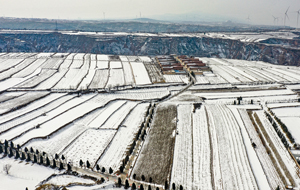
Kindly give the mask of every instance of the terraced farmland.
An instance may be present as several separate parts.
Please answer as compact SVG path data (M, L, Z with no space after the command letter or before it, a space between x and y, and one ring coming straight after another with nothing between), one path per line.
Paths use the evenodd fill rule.
M16 158L24 153L27 160L36 157L36 162L48 158L52 164L56 161L63 164L55 167L70 167L75 171L107 177L116 181L120 178L124 185L126 178L132 184L148 186L161 189L238 189L283 189L290 185L295 189L300 189L300 168L297 162L297 150L300 137L297 128L298 114L300 102L299 94L300 68L271 65L267 63L213 58L198 58L208 63L212 70L196 76L171 74L163 74L154 57L142 56L108 55L77 53L63 54L57 53L15 54L0 54L0 140L1 154Z

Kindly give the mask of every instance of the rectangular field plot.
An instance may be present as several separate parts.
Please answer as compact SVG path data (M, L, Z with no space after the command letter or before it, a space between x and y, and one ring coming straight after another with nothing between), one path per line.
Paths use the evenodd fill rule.
M83 65L79 68L85 70L89 70L91 65L90 66L91 62L91 55L89 54L87 54L84 56Z
M70 69L66 74L53 88L56 89L77 89L78 86L84 77L87 75L88 71L89 70L75 69Z
M296 143L300 144L300 117L281 117L281 118L279 117L281 121L285 124L292 135L296 142Z
M98 164L107 168L111 167L114 171L118 170L120 166L123 159L125 158L127 149L132 142L134 137L143 121L146 114L147 108L148 110L149 103L144 103L137 105L134 109L128 116L122 124L122 127L119 128L115 136L105 152L103 154L100 159L99 158Z
M234 117L230 109L223 105L207 105L206 108L208 111L209 128L211 137L212 149L211 159L213 171L212 177L213 179L213 185L215 188L226 189L258 189L255 178L253 174L251 169L241 133L239 126Z
M149 62L145 63L144 64L146 69L149 74L150 78L152 83L162 83L164 82L164 78L159 68L158 64L153 63Z
M151 84L150 77L149 79L148 73L143 63L141 62L132 62L130 63L133 71L133 73L135 80L136 85L142 85Z
M127 56L127 58L129 61L130 62L139 62L140 60L138 56Z
M122 62L124 74L125 82L126 85L131 85L135 84L133 75L130 63L128 62Z
M171 179L171 184L175 183L178 188L181 184L184 189L212 189L211 166L211 156L209 135L206 114L204 107L201 107L201 109L197 109L195 113L192 114L192 105L179 105L178 110L178 117L177 130L178 134L176 135L174 157Z
M80 167L79 163L81 159L85 164L88 160L91 165L91 167L93 167L112 139L116 132L116 130L100 130L90 129L86 131L80 136L67 148L61 154L65 156L67 158L71 158L73 165Z
M128 62L129 61L126 56L119 56L120 60L123 62Z
M213 93L196 93L194 94L198 96L205 97L206 99L210 99L229 98L233 98L235 99L240 96L244 98L251 97L269 97L274 95L276 99L276 96L285 95L290 96L288 95L293 95L295 94L293 91L285 89L279 90L269 90L253 91L235 92L231 92Z
M176 105L164 104L160 104L157 108L149 133L148 133L142 149L131 174L136 174L137 180L141 180L141 176L144 175L148 181L151 176L155 183L160 184L164 184L168 177L171 173L172 164L175 139L176 119Z
M108 69L109 67L109 61L100 61L98 60L96 64L97 64L96 67L96 69Z
M92 81L89 86L90 89L101 89L105 88L106 84L108 80L109 70L107 69L103 70L96 70L94 77L93 77Z
M102 55L98 54L97 57L97 61L109 61L109 56L107 55Z
M1 124L13 119L21 116L31 112L35 110L37 110L42 107L46 105L50 102L61 96L66 95L63 93L59 94L53 93L46 96L31 103L26 106L19 109L15 110L14 111L1 116L1 120L0 122ZM24 93L19 96L26 94ZM18 95L17 97L19 97Z
M124 78L124 74L123 69L110 69L109 72L110 72L107 84L106 83L106 88L120 86L124 86L125 84Z
M184 83L182 80L180 75L163 75L164 78L166 83Z
M296 107L282 108L280 108L272 109L272 110L278 118L279 117L300 117L300 106Z
M121 61L110 61L109 65L110 67L110 69L122 69L122 65Z
M1 103L3 102L14 98L25 94L25 92L7 92L0 94L0 103Z
M58 69L60 66L64 61L64 59L58 58L53 58L49 59L43 64L41 68L48 69Z

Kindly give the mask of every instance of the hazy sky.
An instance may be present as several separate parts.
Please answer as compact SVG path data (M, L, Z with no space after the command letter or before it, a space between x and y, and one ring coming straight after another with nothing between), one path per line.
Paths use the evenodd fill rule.
M284 12L290 5L289 13L288 13L290 20L286 21L287 25L292 26L296 26L297 20L297 12L300 8L300 0L0 0L0 16L15 17L53 18L68 19L103 19L103 12L105 12L106 19L123 19L140 17L140 11L143 17L151 18L156 15L173 14L182 14L186 15L185 19L191 20L200 18L202 16L193 16L190 13L202 15L207 14L220 16L224 18L233 18L238 19L241 21L247 22L246 17L250 16L250 23L255 24L273 24L273 20L272 15L279 18L279 24L283 25Z

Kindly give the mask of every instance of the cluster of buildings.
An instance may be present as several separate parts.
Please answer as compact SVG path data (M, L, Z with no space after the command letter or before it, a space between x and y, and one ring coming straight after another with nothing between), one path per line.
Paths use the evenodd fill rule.
M211 69L210 68L206 66L207 65L198 59L184 55L179 56L173 55L164 55L162 56L156 56L156 60L160 66L161 70L163 74L186 74L186 71L191 72L192 72L196 75L202 75L204 70L205 71L209 71Z

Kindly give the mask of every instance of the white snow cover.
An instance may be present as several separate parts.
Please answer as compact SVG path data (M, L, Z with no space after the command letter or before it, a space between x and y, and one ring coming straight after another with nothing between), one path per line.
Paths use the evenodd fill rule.
M35 61L30 65L23 69L19 72L12 76L14 78L23 78L30 75L36 71L37 69L41 70L40 66L41 67L44 64L47 59L38 59Z
M98 164L107 168L110 167L115 171L115 170L119 169L119 167L123 158L125 158L126 154L125 156L126 149L132 142L135 134L138 130L144 119L149 103L144 103L137 105L134 109L128 116L124 122L122 123L122 127L119 128L115 136L105 152L103 154L99 160L97 164Z
M109 61L100 61L98 60L97 62L96 69L108 69L109 67Z
M88 73L83 79L79 85L77 89L79 90L84 89L88 89L88 88L92 81L95 74L96 70L88 70Z
M268 90L254 91L236 92L231 92L213 93L195 93L195 95L207 98L208 99L229 98L236 98L242 96L243 98L252 97L256 97L271 96L290 95L294 95L295 93L295 92L285 89L281 89L283 90Z
M296 107L300 106L300 102L292 102L288 103L275 103L267 104L267 107L270 108L275 108L290 107Z
M1 59L0 70L0 72L2 72L11 68L12 67L14 67L22 62L24 59L20 58L22 59Z
M138 102L128 101L124 104L111 115L110 116L105 122L105 123L101 125L100 129L118 129L121 123L135 106L139 103Z
M278 118L279 117L300 117L300 106L298 107L294 107L282 108L278 108L272 109L272 110Z
M47 184L52 184L61 186L64 185L62 186L67 186L69 184L73 184L77 183L84 184L94 184L95 182L93 180L89 179L85 179L83 178L70 175L58 175L60 176L56 176L52 178L48 181L47 180Z
M15 140L16 144L23 144L30 140L30 139L38 137L45 137L69 123L78 118L98 107L102 107L102 104L95 104L94 102L90 102L86 101L88 100L95 96L94 94L89 94L72 100L52 111L52 114L48 113L49 117L53 115L58 117L56 117L40 125L40 127L34 130L31 130Z
M136 85L142 85L151 84L150 77L149 79L148 73L143 63L141 62L132 62L130 63L132 67L133 73L135 80Z
M125 85L124 76L124 74L123 69L111 69L110 68L109 73L110 71L108 81L106 85L106 88L109 87L121 86Z
M263 168L265 174L269 184L272 189L276 189L278 185L280 188L284 188L284 185L277 172L272 160L266 150L265 146L263 145L261 140L250 119L246 110L244 109L239 109L239 112L249 136L256 145L255 151Z
M42 82L49 78L55 73L57 72L56 70L48 69L42 69L40 73L39 74L34 76L23 82L22 83L15 86L13 87L18 88L32 88L36 86Z
M97 54L97 61L109 61L109 59L108 55L103 55Z
M50 89L55 85L65 76L68 71L67 69L64 69L60 70L54 74L49 78L42 82L37 86L34 88L40 90Z
M273 143L276 150L280 156L280 158L274 157L276 158L276 162L280 162L281 159L283 163L279 164L278 165L280 169L282 174L286 180L288 185L290 185L293 183L289 179L286 172L284 172L284 167L286 167L288 171L291 175L296 184L294 185L299 186L300 182L298 174L299 172L299 168L297 167L295 162L290 155L287 150L284 146L276 132L273 127L269 121L265 116L263 111L256 111L257 114L264 127L268 134L270 138L270 141ZM272 150L273 154L275 153Z
M122 56L120 55L119 57L122 62L128 62L129 61L126 56Z
M27 164L26 162L22 161L17 161L13 159L6 157L7 158L0 159L0 166L1 170L0 174L1 182L1 189L6 190L10 190L23 189L25 190L26 187L31 190L31 189L35 189L38 184L45 179L54 173L58 173L58 171L53 169L38 165L39 164ZM5 174L3 170L2 169L4 165L6 165L7 164L11 165L11 169L10 170L9 175Z
M139 59L143 62L152 62L151 58L147 56L139 56Z
M59 69L69 69L71 64L72 64L73 60L74 59L68 59L66 58L63 63L59 66Z
M182 185L184 189L212 189L212 185L210 167L210 152L209 137L208 132L207 121L204 108L201 108L201 110L196 110L196 114L192 114L192 105L179 105L177 108L177 131L173 133L176 135L173 166L171 177L171 184L175 182L176 186Z
M53 88L56 89L77 89L78 86L82 80L82 78L86 76L88 72L88 70L78 69L70 69L66 74Z
M292 135L296 142L296 143L300 144L300 117L279 117L281 121L285 124Z
M48 69L58 69L60 65L64 62L64 59L60 58L53 58L46 60L46 61L41 67L41 68Z
M93 121L89 123L89 127L90 126L94 128L100 128L104 122L105 123L108 120L113 113L125 104L126 104L126 101L124 100L119 100L110 103L106 106L104 111L96 117L95 117Z
M250 137L247 132L245 127L244 122L241 117L239 112L238 109L242 109L242 107L234 106L228 106L231 110L235 117L241 129L241 132L245 146L247 153L248 158L259 189L263 189L270 190L271 188L269 184L261 164L259 159L251 143Z
M13 109L17 107L26 105L36 100L37 99L44 97L50 94L48 93L50 92L29 92L23 95L10 100L4 102L0 104L0 113L2 114Z
M109 65L110 67L110 69L121 69L122 67L122 65L121 61L110 61Z
M105 88L106 84L108 80L109 70L107 69L103 69L105 70L96 70L93 78L89 86L89 88L94 89L98 89L98 88L100 89Z
M75 59L75 56L74 59L72 63L69 68L72 69L79 69L83 64L83 59Z
M2 81L0 81L0 92L3 91L7 90L7 89L11 88L16 85L21 83L22 82L26 80L27 79L21 78L9 78L9 79Z
M129 62L122 62L124 74L125 84L128 85L133 85L135 83L134 80L134 79L131 66Z
M180 75L163 75L164 78L166 83L184 83L182 80Z
M113 108L112 112L120 107L115 106L117 103L120 106L125 102L123 101L113 101L109 103L104 107L101 107L87 114L83 117L79 119L72 122L72 123L58 131L58 132L51 135L49 139L36 139L31 141L24 146L31 147L33 147L37 149L42 150L53 155L62 152L62 150L75 140L78 136L88 129L92 128L96 128L100 126L110 115L106 113L109 112L108 108ZM95 119L100 118L103 120L100 120L96 121L96 127L92 124L91 124ZM108 101L107 98L102 100L103 104L104 104Z
M0 134L0 139L5 139L10 140L17 137L21 134L26 132L28 130L35 128L37 125L48 121L59 115L60 111L62 112L66 110L63 109L59 110L59 109L64 107L65 106L60 106L74 97L72 96L64 96L62 97L57 99L36 110L33 111L25 115L20 116L8 122L1 124L1 131L3 131L7 130L7 131Z
M212 145L212 155L213 169L214 187L221 189L258 189L248 158L246 150L244 144L240 128L233 115L227 107L223 105L205 105L208 112L210 130Z
M80 136L69 146L62 153L67 159L71 158L73 165L78 166L80 166L78 161L82 160L85 164L88 160L92 168L93 167L115 134L117 130L100 130L90 129L86 131Z

